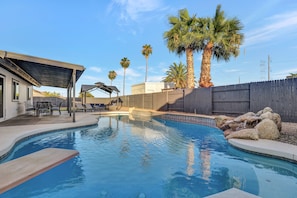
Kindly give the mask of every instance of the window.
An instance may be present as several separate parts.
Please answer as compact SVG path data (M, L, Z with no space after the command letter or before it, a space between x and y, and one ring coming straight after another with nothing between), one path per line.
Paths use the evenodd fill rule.
M19 99L19 82L15 80L13 80L12 83L12 92L13 96L12 94L12 100L14 101L18 101Z
M27 87L27 100L31 100L31 91L30 87Z

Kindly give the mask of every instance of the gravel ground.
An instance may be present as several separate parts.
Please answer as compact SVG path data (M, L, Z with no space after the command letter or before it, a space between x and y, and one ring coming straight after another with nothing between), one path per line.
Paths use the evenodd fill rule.
M297 123L282 122L282 131L280 133L280 137L276 140L278 141L295 145L297 146Z

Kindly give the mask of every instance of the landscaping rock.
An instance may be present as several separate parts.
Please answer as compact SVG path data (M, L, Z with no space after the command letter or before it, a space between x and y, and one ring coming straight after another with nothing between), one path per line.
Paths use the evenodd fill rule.
M273 140L277 139L280 135L279 131L276 124L272 120L265 118L267 119L262 120L255 128L258 132L259 138L264 139L268 139Z
M282 131L282 123L280 115L276 113L273 113L272 115L272 119L275 123L276 124L279 131Z
M273 116L273 114L271 112L267 111L267 112L261 114L260 117L262 120L267 118L268 119L272 120Z
M221 129L224 125L227 120L231 120L229 119L231 118L223 115L219 115L221 116L216 116L215 118L216 126Z
M273 113L273 111L270 107L266 107L263 109L263 113L269 112Z
M246 117L255 116L255 113L251 112L249 112L244 114L240 116L239 116L234 119L235 122L242 122L246 120L248 118Z
M219 116L215 118L217 127L224 131L224 134L227 139L234 138L257 139L259 138L275 140L280 136L280 132L282 128L282 123L281 118L279 114L273 112L273 111L270 107L266 107L256 113L256 114L252 112L248 112L233 119L229 117L225 116ZM248 130L252 128L254 130ZM254 134L257 133L257 136Z
M227 139L235 138L244 139L258 140L259 139L258 132L256 129L242 129L242 130L230 133L226 138Z

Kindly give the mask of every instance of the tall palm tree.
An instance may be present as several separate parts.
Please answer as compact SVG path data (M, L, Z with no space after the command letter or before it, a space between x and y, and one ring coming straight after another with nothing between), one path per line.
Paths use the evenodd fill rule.
M126 57L125 57L121 59L120 64L124 70L124 74L123 85L123 96L125 96L125 80L126 70L129 66L130 64L130 60Z
M116 78L117 74L114 70L110 71L109 72L108 77L111 81L111 85L112 85L112 81Z
M231 56L237 57L239 53L239 47L241 43L242 45L244 35L240 32L243 28L243 27L239 20L236 18L227 19L225 16L224 11L221 11L221 5L218 5L216 9L215 16L212 18L200 18L198 25L199 30L201 31L200 34L203 37L200 40L201 47L199 50L203 51L202 57L200 78L199 81L199 87L209 87L213 86L211 79L210 68L211 70L211 57L216 58L219 62L219 60L223 60L228 61Z
M199 49L199 45L201 44L198 42L201 35L196 32L198 31L196 27L197 21L198 20L195 15L191 18L186 8L179 11L178 16L170 16L168 19L171 26L170 30L165 32L163 36L167 43L167 48L168 46L169 51L177 53L179 55L186 54L187 70L187 88L194 88L195 84L194 79L194 69L193 54L195 50Z
M175 83L175 87L178 88L186 88L187 83L186 78L187 80L187 68L184 64L180 62L179 64L174 63L171 65L170 66L168 71L166 71L166 75L168 75L164 78L163 82L171 82Z
M148 59L150 54L152 54L152 47L149 45L147 44L143 46L142 51L142 56L143 54L146 60L146 71L145 78L145 82L147 82L147 77L148 63Z

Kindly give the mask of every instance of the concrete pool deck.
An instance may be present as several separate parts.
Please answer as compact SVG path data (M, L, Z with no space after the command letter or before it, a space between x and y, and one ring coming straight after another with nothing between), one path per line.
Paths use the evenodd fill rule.
M39 134L50 131L60 130L72 128L76 128L86 126L96 125L98 122L98 116L91 113L76 113L76 122L72 122L72 117L65 113L60 116L57 116L31 117L28 118L24 116L20 118L15 118L10 120L4 121L2 124L0 121L0 158L11 150L16 142L29 136ZM19 124L23 122L26 123Z
M45 115L43 120L41 117L40 120L36 121L29 120L24 124L20 125L17 119L11 121L11 123L7 122L0 123L0 156L2 156L9 152L16 142L26 137L50 131L88 126L97 125L100 113L96 112L85 113L83 112L78 112L75 114L76 118L76 122L73 124L72 119L68 114L61 115L54 118L47 118ZM297 146L292 145L275 141L267 140L262 139L257 141L252 140L232 139L228 142L235 147L252 152L258 153L266 155L289 160L297 163ZM241 197L252 198L257 196L235 189L230 189L212 196L219 198L223 198L230 197L230 193L237 193L238 197ZM114 114L117 112L105 112L101 114ZM121 112L127 114L129 112Z

